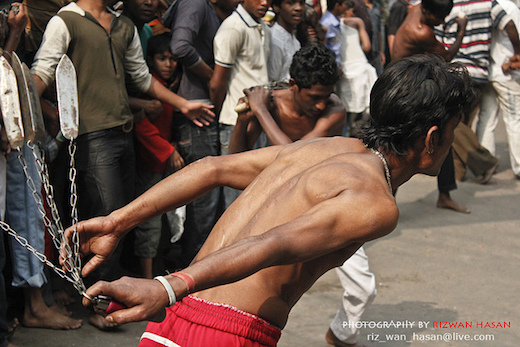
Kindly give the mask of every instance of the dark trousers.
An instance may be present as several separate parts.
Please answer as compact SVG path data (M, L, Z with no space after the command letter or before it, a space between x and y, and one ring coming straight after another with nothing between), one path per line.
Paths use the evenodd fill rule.
M78 172L78 207L80 220L106 215L130 202L134 198L135 158L132 133L124 133L120 127L110 129L98 131L82 135L77 140L76 165ZM110 259L101 266L93 276L88 276L93 280L101 279L108 280L114 280L120 276L118 269L122 243L122 241Z
M439 174L437 177L438 188L439 192L446 193L457 188L455 177L454 161L453 158L452 148L450 147L448 154L442 166Z

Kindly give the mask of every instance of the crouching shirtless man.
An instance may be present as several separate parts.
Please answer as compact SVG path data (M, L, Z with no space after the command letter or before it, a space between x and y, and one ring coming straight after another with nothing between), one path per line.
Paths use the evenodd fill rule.
M199 160L167 178L124 207L107 216L80 222L77 226L82 254L94 253L93 258L84 266L83 275L87 274L109 257L123 235L134 226L151 217L185 204L217 186L225 185L245 190L220 218L192 264L181 272L151 280L125 277L113 282L97 282L85 293L91 297L103 293L123 303L129 308L110 313L106 318L109 322L122 323L151 319L166 309L166 317L159 323L150 322L141 340L141 346L275 346L286 323L290 310L319 277L332 268L339 266L366 242L388 234L395 228L398 220L398 210L392 191L418 173L437 175L453 139L453 131L475 96L469 77L462 67L448 64L435 57L415 56L397 62L385 71L373 88L371 104L372 115L362 140L340 137L308 140L220 157L209 157ZM73 228L68 228L66 233L70 239Z

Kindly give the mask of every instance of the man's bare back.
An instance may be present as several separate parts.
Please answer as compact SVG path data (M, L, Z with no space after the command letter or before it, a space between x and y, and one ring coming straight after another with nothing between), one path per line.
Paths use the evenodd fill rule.
M467 18L462 16L456 19L458 26L457 41L450 47L446 47L435 38L434 26L438 25L444 22L444 18L450 11L453 5L451 1L448 5L443 3L444 8L440 8L440 5L434 0L426 0L421 3L410 8L407 16L402 24L397 31L395 37L391 53L391 60L396 61L408 56L419 54L429 54L434 53L439 55L449 62L454 57L461 45L467 23ZM424 8L431 8L431 11Z
M402 24L399 28L395 36L393 48L391 54L392 61L398 60L404 57L422 53L431 52L435 49L437 45L432 40L436 41L433 28L421 22L422 13L421 6L416 5L410 8L407 16Z
M280 225L293 222L307 213L310 218L320 219L316 224L323 228L322 234L312 229L307 230L295 229L294 242L298 242L298 233L316 233L315 245L306 245L313 248L326 250L324 255L303 263L268 268L237 282L199 292L195 296L214 302L226 303L244 311L255 314L283 328L290 310L300 297L323 273L341 264L355 252L364 242L390 232L397 223L397 207L384 176L384 170L381 160L373 154L358 140L337 137L325 140L312 140L293 144L279 154L276 160L255 179L220 219L197 256L195 262L224 247L232 245L245 238L262 234ZM363 225L367 218L382 218L376 227L359 230L356 221ZM319 211L320 204L331 204L325 216L311 216L313 210ZM343 216L357 216L348 223L335 224ZM363 201L374 203L374 209L364 205ZM254 298L250 297L251 292L259 293ZM324 222L321 218L330 219L330 223ZM333 181L334 185L323 183Z

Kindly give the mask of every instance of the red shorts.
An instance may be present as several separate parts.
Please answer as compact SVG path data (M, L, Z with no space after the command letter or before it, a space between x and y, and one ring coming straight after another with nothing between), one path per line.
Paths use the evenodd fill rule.
M206 301L193 296L188 296L173 306L166 308L167 314L165 319L160 323L150 322L141 338L140 346L145 347L149 346L188 347L220 346L225 347L235 346L256 347L276 346L281 334L281 330L255 315L241 311L231 306Z

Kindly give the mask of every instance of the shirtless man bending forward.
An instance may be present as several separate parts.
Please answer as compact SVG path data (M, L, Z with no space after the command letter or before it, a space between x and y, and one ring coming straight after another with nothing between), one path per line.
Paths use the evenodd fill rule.
M423 0L421 3L410 8L407 16L395 35L394 43L392 47L391 56L391 60L395 61L414 54L435 53L440 55L447 61L451 61L455 56L462 44L468 19L462 15L456 18L458 26L456 41L448 48L436 39L434 31L434 26L444 23L445 17L451 12L453 5L452 0Z
M204 158L171 175L129 204L107 216L81 222L77 225L82 253L95 253L94 257L84 266L83 274L87 275L110 255L123 235L134 226L151 217L185 204L217 186L227 185L244 191L219 220L192 264L181 272L151 280L125 277L113 282L97 282L85 293L91 297L103 293L125 304L128 308L109 314L105 319L118 323L151 319L167 307L167 317L160 323L150 322L141 340L141 346L179 345L185 346L275 346L286 323L290 310L319 277L329 270L340 265L365 243L390 233L397 226L398 210L392 191L418 173L436 176L453 140L453 131L476 95L464 68L447 64L436 57L416 56L401 60L387 69L374 86L371 97L371 118L362 140L340 137L308 140L225 156ZM70 237L73 229L69 228L66 233Z

